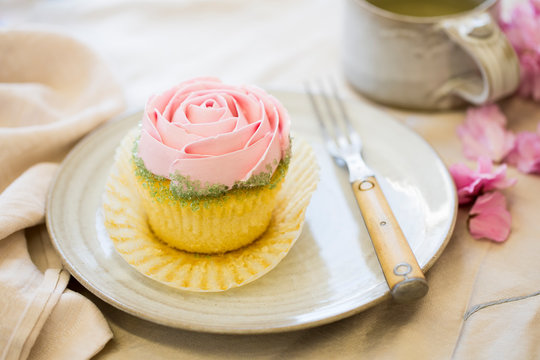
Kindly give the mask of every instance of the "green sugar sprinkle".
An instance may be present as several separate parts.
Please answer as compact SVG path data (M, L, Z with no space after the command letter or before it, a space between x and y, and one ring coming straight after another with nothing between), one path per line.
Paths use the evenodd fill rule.
M266 185L270 189L275 188L280 182L286 174L289 166L291 155L291 147L289 146L285 156L280 162L274 173L272 175L272 166L267 163L266 170L268 171L254 175L245 181L237 181L230 190L226 185L220 184L203 184L198 180L193 180L189 177L184 176L178 173L172 175L169 188L163 187L161 183L168 179L154 174L145 167L143 160L138 155L139 137L134 142L132 153L132 160L135 167L135 174L142 182L143 187L149 190L151 196L159 202L168 201L178 202L181 206L185 206L189 205L195 211L202 207L207 208L212 204L222 204L226 199L228 195L233 195L239 197L245 196L254 190L262 190ZM277 165L277 160L273 163Z

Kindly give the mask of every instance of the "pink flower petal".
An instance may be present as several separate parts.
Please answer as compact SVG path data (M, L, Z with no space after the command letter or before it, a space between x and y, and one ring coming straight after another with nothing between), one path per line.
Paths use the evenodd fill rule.
M476 239L485 238L497 242L503 242L508 238L511 226L511 216L506 207L506 198L499 192L490 192L478 197L470 211L469 230L472 236Z
M478 160L477 170L473 170L465 165L460 163L452 165L449 170L457 187L458 199L460 205L467 204L471 202L483 192L498 189L503 189L515 184L516 179L506 179L506 165L504 164L494 169L491 160L486 157L480 157Z
M489 158L496 162L500 162L513 148L515 139L513 134L505 129L506 123L506 118L497 105L489 105L481 107L468 109L464 124L458 127L457 131L462 143L464 155L468 158L474 160L484 156Z
M521 172L528 173L540 173L540 123L538 133L526 132L522 132L517 134L515 147L514 148L507 157L507 162L512 165L516 166Z
M520 2L513 8L509 22L499 19L500 24L519 57L521 68L521 81L519 90L519 94L525 97L529 97L540 102L540 0L530 0L526 2Z

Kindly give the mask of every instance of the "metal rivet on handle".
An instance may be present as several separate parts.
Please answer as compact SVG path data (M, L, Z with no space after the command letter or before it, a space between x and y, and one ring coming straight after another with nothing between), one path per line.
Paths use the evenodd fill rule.
M363 191L372 189L374 187L374 183L368 180L363 180L359 185L359 190Z
M406 263L398 263L394 268L394 274L400 276L405 276L409 274L412 270L412 268L410 264Z

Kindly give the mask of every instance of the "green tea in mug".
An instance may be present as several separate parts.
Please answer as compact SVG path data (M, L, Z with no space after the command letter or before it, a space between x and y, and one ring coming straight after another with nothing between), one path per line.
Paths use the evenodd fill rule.
M473 9L485 1L483 0L366 0L375 6L388 11L398 14L421 17L428 17L450 15L468 11Z

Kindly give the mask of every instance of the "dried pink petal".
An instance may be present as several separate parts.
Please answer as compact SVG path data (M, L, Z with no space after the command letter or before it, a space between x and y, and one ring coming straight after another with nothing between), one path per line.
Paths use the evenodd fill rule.
M497 242L503 242L508 238L511 226L511 216L506 207L506 198L498 191L484 194L476 199L476 201L470 211L469 230L472 236L476 239L485 238Z
M471 202L483 192L498 189L502 189L514 185L517 179L506 179L506 165L504 164L494 169L493 165L490 159L486 157L479 157L477 170L473 170L465 165L460 163L452 165L449 170L453 178L457 188L458 200L460 205L467 204Z
M540 173L540 123L536 133L528 132L522 132L517 134L514 149L509 154L506 159L508 163L517 167L521 172L528 173Z
M506 130L506 118L497 105L488 105L481 107L468 109L464 124L458 127L457 131L462 143L464 155L470 159L475 160L481 157L488 157L496 162L502 161L507 154L511 151L514 145L515 137L511 132Z

